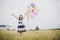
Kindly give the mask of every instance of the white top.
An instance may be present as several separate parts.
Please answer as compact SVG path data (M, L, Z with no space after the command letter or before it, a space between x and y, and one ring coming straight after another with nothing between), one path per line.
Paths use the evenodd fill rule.
M19 20L18 23L19 23L18 26L23 25L23 20ZM25 30L25 28L18 28L19 31Z
M23 20L18 20L18 25L23 25Z

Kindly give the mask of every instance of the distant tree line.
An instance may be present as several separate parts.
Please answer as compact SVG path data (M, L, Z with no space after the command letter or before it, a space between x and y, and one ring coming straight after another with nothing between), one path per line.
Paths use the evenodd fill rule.
M55 28L53 29L49 29L52 30L60 30L60 28Z

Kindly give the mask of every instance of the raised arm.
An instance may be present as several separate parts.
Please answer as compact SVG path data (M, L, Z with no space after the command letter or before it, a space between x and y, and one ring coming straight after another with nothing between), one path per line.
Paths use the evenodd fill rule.
M23 16L23 19L26 15L26 14Z
M19 18L14 15L14 14L10 14L13 16L17 19Z
M24 18L27 14L28 15L27 11L24 16Z

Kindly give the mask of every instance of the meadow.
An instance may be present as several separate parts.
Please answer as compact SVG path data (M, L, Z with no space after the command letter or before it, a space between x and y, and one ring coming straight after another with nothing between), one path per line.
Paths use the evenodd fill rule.
M0 40L60 40L60 30L43 30L31 31L27 31L23 33L22 34L22 35L16 31L3 30L0 30Z

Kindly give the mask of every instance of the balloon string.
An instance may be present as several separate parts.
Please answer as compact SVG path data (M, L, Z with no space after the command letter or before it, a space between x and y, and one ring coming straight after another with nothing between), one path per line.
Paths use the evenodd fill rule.
M27 26L29 26L29 15L27 13Z

